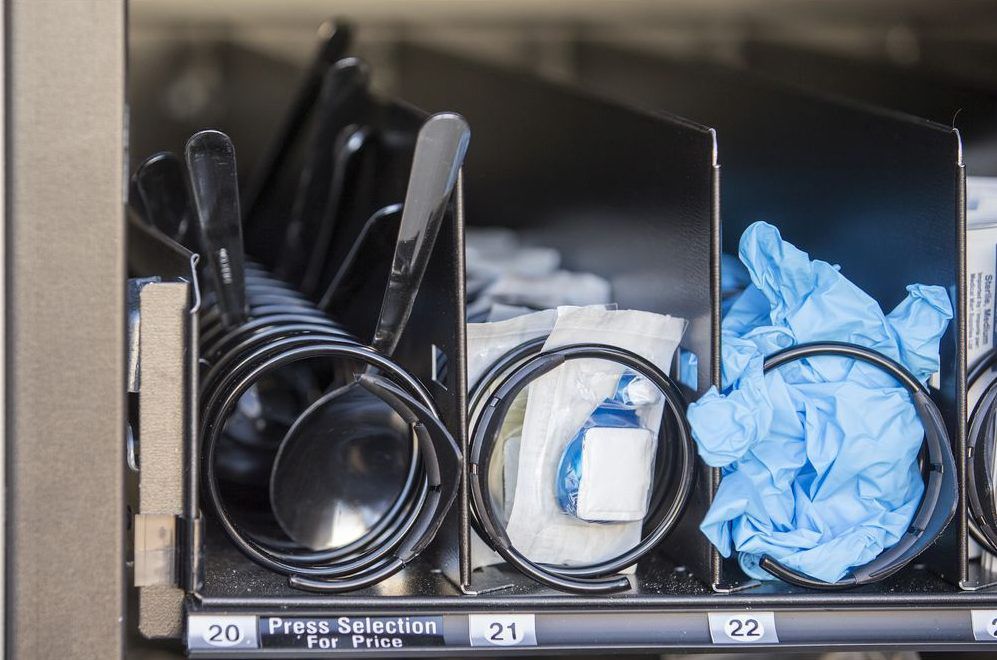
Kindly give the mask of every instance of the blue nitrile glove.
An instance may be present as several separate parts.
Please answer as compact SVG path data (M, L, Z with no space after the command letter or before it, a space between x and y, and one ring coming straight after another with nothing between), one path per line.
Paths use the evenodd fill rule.
M724 253L721 257L721 310L723 315L727 314L730 308L747 287L751 284L750 274L740 261L735 256Z
M689 408L688 417L703 461L725 469L720 488L700 528L725 557L736 550L745 573L760 580L773 578L756 565L764 553L795 569L824 581L838 581L851 567L865 563L896 542L908 528L925 487L916 462L924 432L908 392L888 375L872 366L846 358L824 357L796 361L763 375L764 357L784 347L814 341L844 341L874 349L903 364L923 382L939 369L939 342L953 313L946 291L938 286L909 285L907 298L886 316L876 302L827 263L809 259L808 255L782 240L776 227L758 221L742 235L739 254L753 282L731 306L723 321L723 394L713 388Z

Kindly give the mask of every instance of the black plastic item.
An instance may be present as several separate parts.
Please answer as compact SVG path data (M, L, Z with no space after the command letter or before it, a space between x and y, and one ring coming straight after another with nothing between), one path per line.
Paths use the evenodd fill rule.
M174 154L167 152L160 152L143 161L132 177L132 183L141 203L142 215L149 223L180 244L190 245L194 238L193 230L195 225L186 175L182 164Z
M207 130L196 133L187 141L186 156L194 202L200 226L200 249L205 253L212 272L214 288L222 321L226 327L232 327L244 321L247 315L245 283L245 265L235 152L229 137L218 131Z
M992 381L982 392L971 414L967 439L966 466L966 489L968 498L970 530L976 540L990 552L997 553L997 508L994 501L994 485L992 481L991 467L993 463L997 430L997 381ZM974 365L967 378L967 387L971 387L997 364L997 350L991 350Z
M850 280L887 308L913 282L941 285L953 293L955 316L940 344L940 388L931 394L944 418L960 475L964 466L965 428L965 254L964 171L960 134L951 127L910 116L807 93L742 71L702 62L682 60L589 43L579 43L574 61L581 83L620 101L677 112L715 128L724 170L722 196L724 251L736 255L738 239L749 224L762 219L778 227L788 241L806 248L811 257L838 264ZM964 513L960 510L960 524L945 531L923 556L923 566L957 585L968 575ZM715 582L721 591L753 586L733 559L721 563L717 554Z
M464 119L452 113L431 116L419 131L398 235L371 347L380 354L391 357L408 322L443 219L450 206L469 136L469 130ZM311 512L300 512L301 501L315 503L323 501L331 488L327 479L302 480L302 474L313 472L316 463L337 474L337 457L343 454L338 436L357 428L391 428L392 410L381 405L380 423L376 404L356 397L345 406L339 406L341 397L351 392L348 388L330 392L299 416L282 441L270 481L272 507L287 534L297 540L313 544L331 536L340 516L338 510L326 510L313 504ZM355 454L344 454L343 458L356 463Z
M441 524L458 490L461 460L458 447L438 417L430 394L415 378L384 357L352 338L349 333L322 315L309 314L310 303L290 296L282 313L258 316L229 331L202 335L201 356L204 366L201 388L203 460L206 494L217 520L235 546L262 565L293 577L295 587L336 592L362 588L376 583L401 569L430 542ZM360 536L329 550L313 551L282 538L277 524L267 525L259 506L266 506L266 477L284 430L280 428L272 399L260 397L262 405L270 407L259 417L279 426L273 433L256 421L245 432L240 425L244 398L250 390L288 373L288 368L310 366L314 372L316 363L324 363L335 387L347 389L363 388L391 407L402 418L406 436L410 428L417 442L410 453L404 451L401 457L409 467L396 493L375 512L375 521ZM283 388L292 395L302 389L295 369ZM255 268L253 285L278 288ZM251 467L263 463L262 497L252 497L259 488L261 471ZM365 366L375 366L379 375L361 375ZM288 426L294 421L293 411L304 406L300 403L289 408L292 413ZM385 474L374 475L384 487Z
M371 272L366 263L389 263L396 243L401 219L402 204L393 204L375 212L364 225L318 303L320 309L342 309L350 307L350 301L357 298L357 292L369 287L370 279L375 278L382 291L387 287L387 272L380 275Z
M461 462L459 449L433 409L428 393L413 379L388 360L361 345L338 342L320 342L304 337L270 342L240 361L206 396L203 429L205 475L209 498L223 527L234 544L261 565L290 576L292 586L320 591L346 591L371 586L400 570L431 541L456 496ZM267 373L286 365L306 359L348 359L375 366L384 376L360 376L359 384L390 404L410 425L416 437L425 472L423 485L404 493L410 501L394 510L398 514L386 528L375 527L362 538L363 542L330 552L284 552L265 545L246 533L229 514L216 477L215 451L225 420L248 389Z
M350 125L343 129L337 138L335 148L336 160L323 219L310 254L308 263L301 280L301 290L314 297L322 294L322 287L328 284L328 273L333 265L328 263L330 259L330 246L341 219L347 216L357 190L357 184L363 168L365 153L370 147L373 137L373 130L368 127Z
M406 468L415 463L415 479L392 472L392 485L379 481L387 491L366 502L377 508L378 518L355 543L321 552L307 551L286 538L275 519L259 521L232 509L239 532L252 543L263 542L280 564L285 553L297 554L301 565L311 559L333 562L328 572L341 575L318 585L302 582L298 587L334 591L370 586L401 567L390 558L393 552L418 563L420 575L431 568L456 572L456 517L443 515L451 504L449 486L460 481L446 456L438 459L446 483L439 493L429 490L422 450L402 449ZM440 422L435 426L422 423L436 437L441 424L460 447L464 445L464 369L450 369L445 378L437 380L433 366L436 355L442 353L463 366L463 300L462 225L455 206L446 213L421 286L430 293L418 295L406 330L401 337L392 363L399 366L430 400ZM363 293L335 307L337 322L326 321L306 311L306 298L272 277L265 268L250 262L247 266L248 300L281 305L303 305L294 313L268 313L266 317L248 321L236 331L219 332L209 309L204 310L205 331L214 333L210 346L201 341L205 387L215 388L231 367L266 347L287 346L281 342L293 340L306 345L356 345L357 327L366 330L360 336L369 336L373 328L355 322L369 307L376 316L386 278L378 289L363 288ZM371 125L378 127L369 159L365 159L360 191L349 196L349 216L337 226L331 251L346 242L361 208L403 198L418 130L428 116L410 107L380 99L373 105ZM211 518L205 534L221 542L208 545L203 558L192 556L211 575L218 566L231 564L236 546ZM325 363L326 382L348 385L341 368L331 369L331 363L350 365L350 358L314 358L300 364L303 371L321 370ZM260 459L272 461L284 432L271 434L277 439L268 445L252 445L231 436L225 440L231 450L234 441ZM403 388L393 395L392 385L368 379L374 398L393 398L396 404L412 398L414 390ZM391 252L364 262L369 281L391 269ZM349 556L361 551L373 563L351 575ZM246 595L242 583L226 582L224 588L239 598ZM363 373L365 364L353 361L347 373ZM418 518L419 510L435 507L436 515ZM406 570L399 579L406 584L415 573ZM370 398L371 389L357 385L355 390ZM428 540L438 532L442 538L427 549ZM389 543L388 554L377 558L384 541ZM218 463L216 477L222 477L223 463ZM397 228L389 238L392 245L397 238ZM281 368L273 377L280 378L286 368ZM251 563L239 551L240 562ZM191 474L196 474L200 465L192 465ZM343 326L338 323L341 314L347 319ZM411 554L425 550L417 559ZM275 220L286 223L286 215Z
M458 115L451 113L432 115L420 130L417 140L402 213L396 247L379 315L379 319L371 344L375 349L389 355L393 354L410 316L444 216L451 204L459 172L467 149L470 133L466 121Z
M720 298L719 263L719 168L713 131L672 114L640 112L527 74L410 44L401 44L397 56L399 92L425 108L460 112L474 129L474 145L468 154L465 171L469 223L514 228L526 242L558 249L565 269L595 273L609 280L618 306L680 316L690 321L680 345L698 357L698 394L719 381L719 307L710 303ZM711 578L710 546L698 529L711 492L711 471L700 465L686 512L661 552L706 583ZM477 585L487 589L492 580L482 574ZM468 529L463 551L470 553L470 533ZM461 576L469 587L471 574Z
M852 588L882 580L896 573L915 560L945 529L956 512L959 499L956 463L942 416L930 398L928 391L906 368L881 353L853 344L838 342L817 342L796 345L768 356L764 364L765 371L771 371L793 361L823 356L845 357L861 361L888 373L910 392L925 432L924 442L928 458L928 476L922 498L908 530L895 544L886 549L877 557L864 565L853 567L845 577L834 583L822 581L790 568L769 556L763 556L759 563L760 568L791 584L805 588L830 590Z
M280 258L275 274L295 285L300 285L313 253L318 252L324 256L326 251L320 236L328 233L327 207L336 176L342 177L342 170L348 166L348 156L356 152L350 150L349 133L342 139L337 139L346 128L352 125L356 126L369 117L370 96L368 90L370 71L365 63L355 58L345 58L332 65L323 78L321 95L316 110L317 120L309 141L308 155L301 172L296 195L292 205Z
M266 152L255 169L242 203L248 223L256 223L260 217L260 208L272 194L282 171L286 167L291 152L303 133L314 110L316 100L319 96L323 79L329 67L344 57L352 41L352 27L342 20L329 20L322 24L318 32L319 39L315 56L300 85L282 122Z
M525 575L552 588L579 594L609 594L631 588L628 578L615 574L633 565L659 544L671 531L682 513L694 483L695 449L685 415L686 402L677 384L650 362L630 352L617 347L593 344L571 345L541 353L542 342L532 341L517 348L495 363L488 375L480 380L472 399L482 402L471 409L475 420L471 433L469 468L472 503L484 539L510 564ZM656 484L655 488L671 490L669 498L657 498L658 505L651 512L646 526L650 530L637 545L617 557L590 566L570 567L541 565L531 561L514 547L499 520L501 515L491 497L487 481L498 435L512 402L530 383L568 361L578 359L600 359L623 365L644 377L658 388L666 403L664 417L671 416L677 423L670 472L664 484Z

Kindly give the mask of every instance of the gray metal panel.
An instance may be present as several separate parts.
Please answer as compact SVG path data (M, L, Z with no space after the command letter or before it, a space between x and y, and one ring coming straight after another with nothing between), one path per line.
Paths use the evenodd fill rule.
M6 130L0 130L0 150L6 155L0 162L0 198L4 201L0 207L0 309L6 310L6 251L5 247L7 206ZM6 450L0 453L0 517L3 521L0 525L0 560L6 565L7 520L6 501L6 473L7 467ZM6 648L6 576L0 571L0 648ZM0 423L6 425L6 372L0 373ZM7 27L5 11L3 29L0 33L0 67L6 72ZM0 87L0 121L6 127L6 102L7 96L6 84ZM0 362L6 362L6 322L0 325Z
M17 605L6 612L8 656L20 658L87 657L111 658L122 655L124 517L123 513L124 311L123 204L125 9L122 0L67 2L7 1L6 148L7 196L6 381L8 490L7 511L7 600Z

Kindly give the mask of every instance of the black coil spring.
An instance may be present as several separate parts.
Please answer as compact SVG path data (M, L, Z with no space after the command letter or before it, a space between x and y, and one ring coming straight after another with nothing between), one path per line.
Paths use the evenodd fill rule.
M319 591L345 591L370 586L397 572L430 542L455 497L460 467L460 453L439 417L429 393L415 377L362 342L291 287L255 264L248 264L246 288L249 313L247 321L233 328L225 327L211 293L202 302L199 325L202 468L206 497L227 535L240 550L261 565L291 577L292 586ZM352 383L364 387L393 408L413 430L407 477L391 507L359 537L345 545L323 550L308 549L281 533L264 501L270 489L266 482L278 443L301 410L325 391ZM253 395L269 381L269 390L296 401L274 401L266 417L254 419L241 408L252 407Z

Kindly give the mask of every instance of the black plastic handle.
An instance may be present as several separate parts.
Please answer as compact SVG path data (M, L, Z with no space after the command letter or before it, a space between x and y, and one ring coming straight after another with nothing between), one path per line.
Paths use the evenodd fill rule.
M307 125L320 91L323 76L329 66L344 56L352 41L352 29L349 24L337 19L324 22L319 29L317 50L312 63L301 84L272 142L263 156L247 188L244 205L249 221L255 221L259 205L270 196L298 138Z
M228 136L217 130L205 130L194 134L187 142L185 151L195 206L201 231L201 249L206 254L211 270L224 326L232 327L245 321L247 314L245 286L245 262L240 211L235 150Z
M345 127L359 123L365 119L369 105L368 90L370 71L365 62L355 58L345 58L333 64L324 75L318 107L316 127L309 139L307 159L302 169L287 228L277 271L278 275L294 284L300 283L313 252L319 250L325 252L317 242L325 215L341 146L336 139Z
M146 220L157 229L177 242L188 247L194 247L188 241L193 223L193 215L186 177L182 162L171 152L160 152L151 156L141 163L133 176L133 182L139 194L144 211Z
M408 321L440 227L454 190L470 137L470 132L466 121L459 115L452 113L440 113L429 118L418 133L393 262L372 343L373 348L386 355L392 354Z

